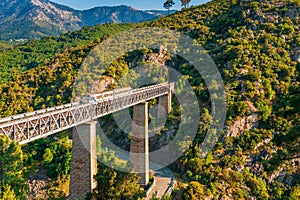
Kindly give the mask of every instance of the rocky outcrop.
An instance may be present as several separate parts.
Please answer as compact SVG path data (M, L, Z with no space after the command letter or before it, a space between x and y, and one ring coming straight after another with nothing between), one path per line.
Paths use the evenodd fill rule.
M149 138L150 144L149 142L150 147L150 151L154 151L160 149L164 146L168 144L176 134L176 131L174 127L172 126L170 126L166 132L165 132L159 136L158 135L153 133L149 133L149 135L153 135L153 136Z
M259 117L257 113L254 113L249 116L243 117L237 120L232 124L234 125L229 126L227 132L227 136L233 137L237 137L237 136L255 128L259 126L258 125Z
M296 48L293 52L293 60L296 62L300 63L300 47Z
M44 166L40 166L40 167L37 173L29 177L27 181L27 184L29 188L29 190L27 194L27 198L28 200L41 199L46 199L47 195L47 191L51 180L50 179L46 174L47 174L47 172Z
M296 21L297 18L299 18L299 7L298 9L295 5L294 7L287 10L285 14L285 16L289 18L293 21Z
M167 57L167 47L166 49L163 45L162 47L161 45L159 53L154 53L146 54L144 57L148 62L160 65L165 65L166 62L168 58Z
M110 89L111 86L115 84L116 84L116 80L114 78L107 76L102 76L99 80L95 82L92 89L92 93L96 94L99 93L104 92L106 90Z
M268 178L268 182L271 183L277 180L290 186L293 186L295 183L297 177L295 176L296 172L287 172L290 170L288 170L289 168L294 169L298 169L300 166L300 158L296 158L296 159L289 160L287 164L284 168L282 167L281 167Z

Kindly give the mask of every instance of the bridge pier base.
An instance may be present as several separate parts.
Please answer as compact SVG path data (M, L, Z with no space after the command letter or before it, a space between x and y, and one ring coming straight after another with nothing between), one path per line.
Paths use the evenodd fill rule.
M132 131L130 151L130 159L134 166L135 170L138 174L140 178L138 183L144 188L148 185L149 181L149 155L148 132L148 103L144 102L133 107L133 118Z
M85 199L87 193L91 192L96 186L96 183L94 179L94 175L96 175L97 171L97 166L96 143L96 127L97 121L92 121L80 125L74 128L73 129L72 136L73 140L72 145L72 157L71 161L70 182L70 193L69 198L70 200Z

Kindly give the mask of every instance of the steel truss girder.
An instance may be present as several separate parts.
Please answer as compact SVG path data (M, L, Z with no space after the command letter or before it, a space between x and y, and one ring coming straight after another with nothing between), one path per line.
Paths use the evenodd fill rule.
M84 104L77 102L60 106L23 114L0 119L0 134L5 134L13 140L21 144L25 144L30 142L68 129L89 121L94 120L99 118L146 101L170 93L173 89L167 84L157 84L159 85L150 86L133 90L130 92L124 92L112 97L101 99L94 102Z

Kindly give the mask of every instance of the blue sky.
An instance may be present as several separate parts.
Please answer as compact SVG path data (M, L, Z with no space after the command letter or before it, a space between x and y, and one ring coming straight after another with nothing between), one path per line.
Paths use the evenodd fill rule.
M133 7L144 10L146 9L148 10L153 9L160 10L164 9L163 6L163 2L164 4L165 0L50 0L50 1L69 6L70 7L76 9L82 10L91 8L97 6L107 6L126 5L133 6ZM191 4L189 5L198 5L210 1L208 0L191 0ZM180 0L174 0L175 4L172 9L181 9L181 4Z

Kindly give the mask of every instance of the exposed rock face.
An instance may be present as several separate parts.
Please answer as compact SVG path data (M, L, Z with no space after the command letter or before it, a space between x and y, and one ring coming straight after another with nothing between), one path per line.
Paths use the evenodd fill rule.
M297 178L294 173L288 173L286 169L287 168L292 167L292 169L296 169L300 167L300 158L296 158L296 159L289 160L287 166L285 166L285 168L282 167L275 172L268 178L268 182L271 183L275 181L273 180L277 180L286 184L290 186L293 186L295 183L296 178Z
M285 14L285 16L286 16L292 20L295 21L298 17L299 19L299 8L297 8L296 6L292 8L287 10Z
M50 178L45 174L47 173L45 168L42 166L41 165L38 171L35 175L29 177L28 181L27 179L27 184L29 188L29 190L27 194L27 198L28 200L39 199L45 199L47 195L47 191L50 183Z
M294 61L300 63L300 47L299 47L295 49L293 53L294 56L293 57Z
M234 123L232 126L228 127L227 136L233 137L237 137L237 136L255 128L258 127L258 123L259 119L258 114L254 113L252 115L245 117L243 117L236 121Z
M155 135L152 137L150 137L150 149L151 151L155 151L162 148L164 146L168 144L172 139L172 137L176 135L176 131L174 127L172 126L167 129L169 130L165 132L162 136L163 137L157 137L159 136Z
M167 60L167 47L166 49L163 45L162 47L161 45L159 53L153 53L145 55L145 59L150 62L156 64L161 65L165 65L165 64Z
M92 91L92 93L96 94L99 93L104 92L106 90L110 89L111 86L115 84L116 84L116 80L114 78L107 76L102 76L98 81L94 83Z

